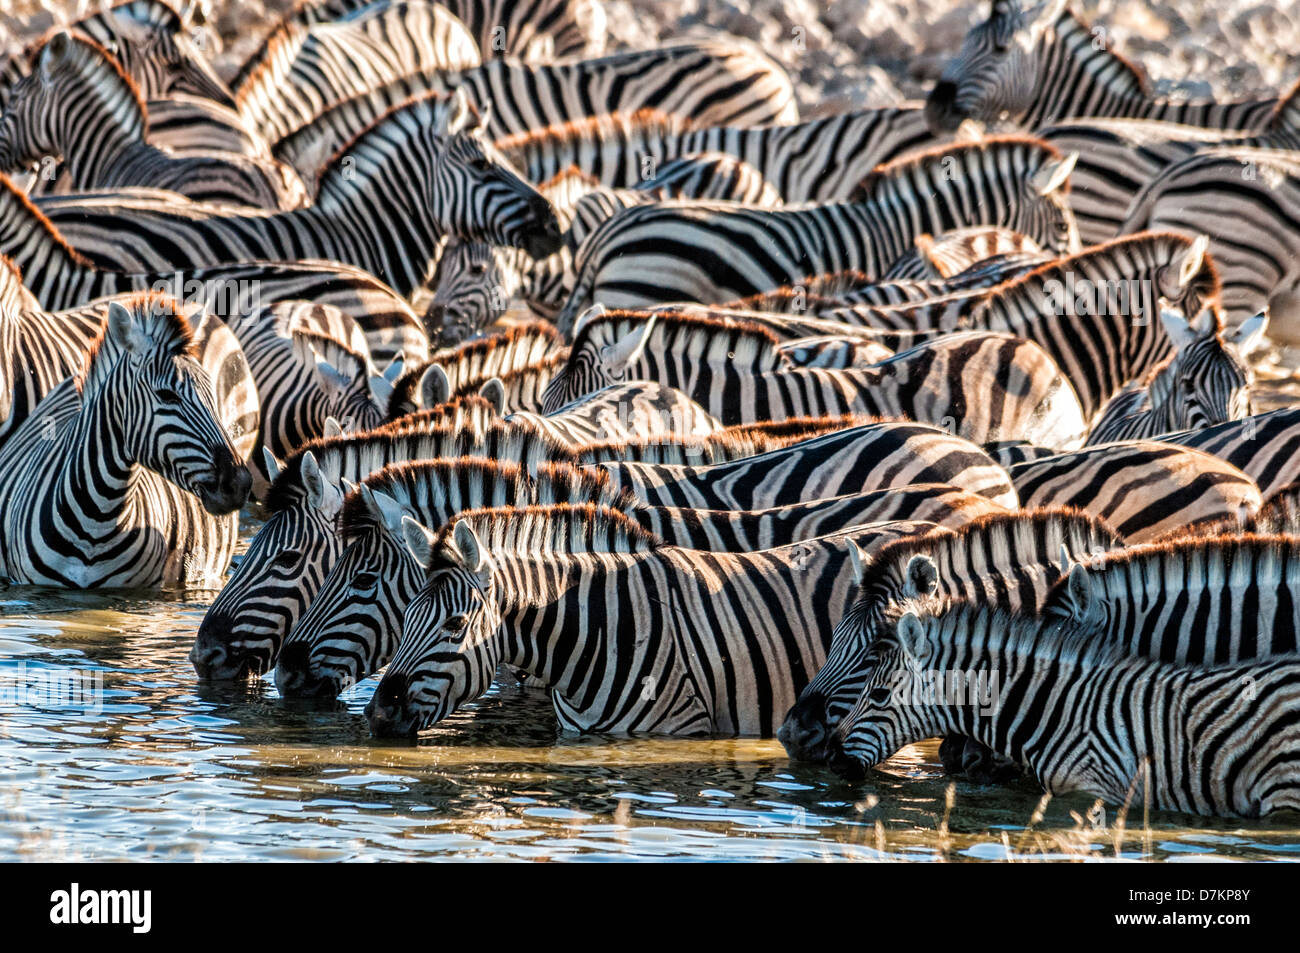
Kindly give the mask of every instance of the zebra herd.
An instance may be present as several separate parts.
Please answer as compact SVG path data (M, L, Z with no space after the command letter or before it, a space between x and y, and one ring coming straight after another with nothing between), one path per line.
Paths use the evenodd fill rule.
M1027 773L1047 788L1195 813L1253 817L1300 804L1300 408L1254 413L1250 356L1264 338L1300 340L1300 86L1275 99L1233 103L1162 100L1060 0L994 0L924 102L802 119L786 72L755 48L715 41L605 54L600 0L303 0L232 76L219 76L186 15L157 0L123 0L4 54L0 84L0 575L17 584L218 589L189 655L200 679L236 681L272 674L283 697L330 698L378 675L366 715L375 736L410 736L480 698L502 676L549 692L560 727L577 732L777 736L791 755L856 779L909 743L940 735L945 769L986 783ZM264 521L232 570L240 511L247 503Z

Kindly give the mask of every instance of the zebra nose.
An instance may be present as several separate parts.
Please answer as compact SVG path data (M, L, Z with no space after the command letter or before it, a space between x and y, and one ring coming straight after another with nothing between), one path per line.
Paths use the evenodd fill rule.
M957 89L956 83L946 80L939 80L926 99L924 111L925 120L931 132L937 134L952 132L959 126L962 118L956 114L955 104Z
M410 737L416 734L415 718L406 711L406 679L399 674L384 676L365 710L372 735L376 737Z
M827 762L834 772L848 782L861 782L866 776L866 770L862 762L846 753L837 739L831 739L828 745L828 755Z
M248 655L232 647L229 643L231 637L230 626L222 624L222 619L204 618L189 656L197 675L202 679L212 681L238 680L247 677L251 668L251 660Z
M438 303L431 303L426 310L423 320L426 333L431 342L436 340L442 332L447 312L445 305Z
M549 201L540 196L530 201L529 210L531 223L523 241L523 249L532 257L536 259L545 258L559 251L563 243L563 236L554 208Z
M785 748L789 757L799 761L818 762L825 760L828 734L825 718L825 705L819 695L798 701L788 713L777 734L778 739Z
M339 695L338 686L333 678L322 676L313 671L310 647L304 642L291 642L284 646L277 660L275 675L276 687L284 698L329 698Z
M235 457L228 451L224 450L218 453L213 472L208 478L196 482L195 491L206 511L212 515L219 516L239 510L247 500L252 486L252 476L247 467L241 463L236 463Z

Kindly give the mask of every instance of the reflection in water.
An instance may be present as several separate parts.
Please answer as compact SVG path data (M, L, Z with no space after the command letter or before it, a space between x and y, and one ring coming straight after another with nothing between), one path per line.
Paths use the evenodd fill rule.
M211 592L169 596L0 588L0 859L335 859L488 858L887 859L914 860L1140 858L1168 861L1201 858L1300 859L1300 821L1293 818L1251 823L1159 815L1121 819L1082 796L1050 801L1030 829L1041 795L1032 784L992 789L960 784L951 789L941 775L934 743L909 748L861 786L847 786L826 770L789 763L777 742L745 740L687 741L560 737L546 696L508 683L412 744L373 741L362 716L374 679L325 704L287 704L267 680L239 686L198 685L186 656ZM67 691L80 686L91 693L69 708Z

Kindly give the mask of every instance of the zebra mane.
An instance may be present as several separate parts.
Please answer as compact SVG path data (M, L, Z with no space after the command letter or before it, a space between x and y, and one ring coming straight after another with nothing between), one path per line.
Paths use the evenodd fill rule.
M368 376L367 359L332 336L321 332L304 328L291 330L291 336L308 343L317 356L353 381L366 380Z
M415 95L393 106L379 115L347 141L341 143L330 158L320 166L317 189L317 205L327 198L340 199L346 197L342 193L354 187L348 183L341 165L344 159L356 153L361 144L382 126L392 125L399 116L409 114L413 116L421 110L430 110L428 121L432 122L432 111L449 104L452 96L442 91L430 90ZM479 115L477 107L470 103L469 108L475 116ZM402 135L403 140L411 139L410 135ZM408 140L404 147L411 148Z
M435 552L450 544L456 522L464 520L472 527L481 544L489 551L528 556L549 553L580 553L584 552L637 553L651 552L666 545L660 537L646 530L618 510L592 503L543 506L508 507L465 511L452 518L439 530L434 546Z
M968 646L977 646L984 657L1009 656L1015 660L1073 664L1086 668L1108 666L1127 657L1121 643L1094 626L1079 625L1059 618L1050 618L1034 612L978 603L942 600L932 603L903 600L887 610L885 632L896 638L898 624L905 615L912 614L919 620L933 660L942 658L955 649L969 662ZM1180 667L1170 663L1162 663L1171 668Z
M550 354L533 363L511 369L495 376L505 387L508 393L512 386L531 378L539 378L547 374L547 380L566 365L568 358L567 352ZM474 387L477 382L468 382L460 386L469 388Z
M454 396L449 400L430 408L424 408L393 416L397 394L390 401L388 412L391 417L380 426L399 429L426 422L433 424L441 422L450 423L461 421L468 423L476 421L484 424L490 421L502 419L496 408L491 402L477 394L465 394Z
M758 323L731 317L716 317L685 310L612 310L584 321L573 340L571 353L578 353L595 338L607 337L611 342L654 320L648 335L662 342L656 350L673 355L687 354L693 346L703 345L709 358L725 357L736 366L757 372L789 368L789 359L779 350L780 341L770 329Z
M148 114L145 97L136 83L125 70L118 58L97 40L75 26L69 27L53 27L29 49L29 65L34 71L39 53L51 39L60 33L66 33L70 43L68 53L77 50L74 65L80 69L87 67L99 68L103 75L93 75L85 77L96 90L102 93L104 78L112 77L119 81L127 95L135 101L143 128L147 125Z
M849 415L812 417L808 416L793 417L778 421L765 421L734 425L721 432L735 438L752 438L761 437L787 444L837 431L887 422L898 418L885 418L861 414L847 414Z
M492 378L539 361L546 355L563 347L563 339L556 327L548 322L533 321L520 324L484 337L477 338L451 348L440 349L431 355L429 361L411 372L416 383L430 364L439 363L446 371L454 389L481 384ZM398 385L399 389L409 375L404 375Z
M782 302L800 298L805 301L825 304L829 303L842 304L836 298L865 285L878 283L880 279L855 269L848 269L805 278L796 285L784 286L717 305L718 309L754 311L765 311L764 305L772 301Z
M886 183L918 178L933 180L947 175L946 161L974 153L1004 152L1023 155L1027 158L1032 154L1037 154L1036 166L1045 161L1062 159L1062 153L1052 144L1029 135L1006 134L989 136L973 141L953 142L911 151L898 158L877 166L861 180L852 192L849 201L860 202L870 201L880 187ZM1070 184L1068 179L1061 188L1062 194L1068 194Z
M700 437L661 436L636 438L620 441L607 441L584 444L579 453L584 464L629 462L659 465L703 466L734 461L782 448L788 442L764 436L760 434L740 436L719 432L712 435Z
M544 127L514 133L496 140L495 145L499 151L508 152L531 146L546 145L558 146L582 141L592 136L600 137L615 130L630 131L648 130L667 135L676 135L692 129L693 123L680 116L647 107L629 113L616 112L591 115Z
M60 254L67 256L70 264L89 269L95 268L92 262L70 245L49 219L31 200L26 194L18 189L7 175L0 173L0 222L17 223L15 230L22 230L27 241L33 232L39 236L37 242L42 245L51 246Z
M1300 535L1300 483L1293 482L1285 485L1278 489L1265 501L1256 514L1248 519L1246 525L1250 532L1263 535L1284 534L1293 534Z
M1277 579L1293 587L1300 582L1300 539L1293 535L1244 533L1212 536L1191 533L1095 555L1085 564L1093 599L1108 601L1130 597L1138 588L1146 599L1156 598L1158 592L1184 593L1190 580L1211 587L1250 583L1264 588ZM1068 575L1058 580L1048 592L1042 610L1045 616L1083 618L1087 609L1078 605L1070 587Z
M1188 248L1193 244L1192 240L1178 233L1167 231L1142 231L1113 239L1083 249L1075 254L1051 260L1025 273L984 290L983 297L990 298L1023 289L1042 296L1041 286L1045 278L1077 270L1079 265L1093 259L1100 258L1130 247L1143 245ZM1217 266L1212 257L1208 253L1203 257L1199 274L1207 277L1212 289L1206 298L1217 298L1221 292L1221 280Z
M980 564L995 572L1010 572L1060 561L1062 540L1069 541L1071 552L1093 552L1121 545L1120 537L1102 520L1076 508L1052 507L1032 510L984 514L955 529L940 528L925 534L904 538L882 546L864 560L864 577L874 574L887 578L892 586L901 586L908 563L914 555L929 555L941 566L949 554L964 553L978 554Z
M1278 102L1263 128L1271 133L1285 129L1300 132L1300 80L1297 80L1284 95L1280 97Z
M1151 96L1151 88L1147 74L1139 64L1111 48L1111 44L1107 43L1098 48L1094 42L1093 25L1088 23L1067 5L1058 16L1052 27L1058 41L1067 46L1072 53L1083 52L1086 58L1099 63L1101 67L1087 70L1093 78L1105 77L1105 86L1114 92L1145 96Z
M170 28L172 32L181 33L188 24L171 4L162 0L120 0L105 9L96 10L74 22L73 26L78 26L87 21L101 19L105 14L120 15L126 7L144 6L148 8L148 20L142 20L135 15L129 18L138 23L147 23L152 26Z
M588 189L597 189L601 187L599 179L574 164L565 169L555 173L552 177L537 186L538 191L544 194L568 186L574 182Z
M148 337L156 351L196 358L193 333L187 320L178 310L176 300L160 292L144 291L113 299L142 321L144 334ZM106 315L99 331L85 354L81 371L77 378L77 390L84 393L85 387L97 380L101 369L99 359L102 353L117 351L108 340L108 323Z
M414 421L408 424L404 420L359 433L313 439L302 445L290 455L268 491L265 505L270 514L291 508L303 499L301 464L306 452L312 452L324 472L338 471L342 477L357 482L388 464L403 461L479 455L491 458L512 460L527 465L549 460L577 461L574 451L523 421L493 421L481 426L452 426L440 421Z

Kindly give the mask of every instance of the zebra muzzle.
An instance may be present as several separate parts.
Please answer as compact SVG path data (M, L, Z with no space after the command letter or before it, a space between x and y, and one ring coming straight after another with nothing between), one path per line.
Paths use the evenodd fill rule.
M247 467L241 464L237 465L231 458L220 460L211 477L194 481L194 490L205 510L211 515L220 516L239 510L247 500L252 486L252 477Z
M820 697L801 700L793 706L778 730L777 737L791 759L808 762L825 762L827 755L828 727L825 720L825 706Z

